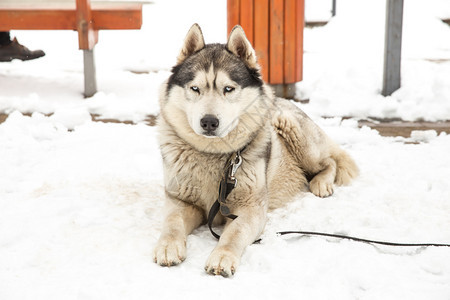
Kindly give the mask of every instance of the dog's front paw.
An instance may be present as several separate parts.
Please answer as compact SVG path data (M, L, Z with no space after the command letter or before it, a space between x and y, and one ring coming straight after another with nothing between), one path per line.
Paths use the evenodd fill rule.
M333 193L333 183L322 180L320 180L320 179L316 177L311 180L310 185L310 189L313 194L320 197L327 197L332 195Z
M162 266L172 266L177 265L184 261L186 257L186 240L166 239L160 239L157 245L154 250L154 262Z
M208 274L215 275L220 275L224 277L230 277L234 274L239 263L239 258L230 251L223 249L214 249L207 261L205 266L205 270Z

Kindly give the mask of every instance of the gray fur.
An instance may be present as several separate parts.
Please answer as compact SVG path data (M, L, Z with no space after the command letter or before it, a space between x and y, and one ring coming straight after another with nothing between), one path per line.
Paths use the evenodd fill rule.
M229 74L232 80L239 84L242 88L249 87L261 87L263 83L260 77L259 70L250 68L240 59L228 51L225 44L208 44L201 51L197 52L189 57L181 63L172 68L172 74L168 81L168 89L170 90L173 85L184 86L194 78L194 74L199 71L208 71L208 70L212 64L215 70L223 70Z

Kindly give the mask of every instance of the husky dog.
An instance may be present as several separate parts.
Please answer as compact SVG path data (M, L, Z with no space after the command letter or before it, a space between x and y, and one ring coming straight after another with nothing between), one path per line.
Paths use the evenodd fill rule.
M186 259L186 238L193 230L206 222L209 211L218 197L218 187L230 156L239 153L242 163L235 173L237 184L226 199L227 207L237 218L231 220L218 213L214 224L226 223L222 235L206 262L205 269L207 273L228 277L234 274L245 248L254 242L263 231L268 210L278 208L301 193L309 191L322 198L332 195L334 185L348 184L358 173L358 169L352 158L336 144L298 108L287 100L275 99L271 90L262 80L255 52L240 26L236 26L231 32L226 44L205 44L200 27L195 23L189 31L170 77L162 86L160 94L159 140L163 162L167 213L161 234L154 251L154 261L163 266L174 266Z

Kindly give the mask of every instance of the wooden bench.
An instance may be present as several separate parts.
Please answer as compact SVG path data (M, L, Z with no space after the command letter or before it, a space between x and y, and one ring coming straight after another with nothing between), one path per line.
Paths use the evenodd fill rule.
M98 30L126 29L140 29L142 24L142 6L144 2L118 2L106 1L74 0L0 0L0 31L21 30L74 30L78 31L79 49L83 50L84 54L84 78L85 96L89 97L95 94L97 90L96 83L94 57L94 48L98 41Z

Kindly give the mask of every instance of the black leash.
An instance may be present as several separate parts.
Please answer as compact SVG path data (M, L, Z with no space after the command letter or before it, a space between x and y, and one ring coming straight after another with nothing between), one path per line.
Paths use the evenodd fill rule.
M218 199L213 204L208 214L208 226L212 234L215 238L219 239L220 237L212 228L213 221L218 212L220 211L222 215L233 220L239 216L232 214L226 202L226 200L231 191L237 186L237 180L235 176L237 170L242 163L241 151L245 149L243 149L233 154L226 163L225 170L219 185ZM318 232L302 231L284 231L276 233L279 236L290 234L297 234L313 236L320 236L337 238L372 244L378 244L390 246L415 247L450 247L450 244L428 243L400 243L365 239L351 236ZM258 239L255 243L259 243L262 239Z
M214 203L210 209L208 216L208 226L213 236L219 239L221 236L214 232L212 228L212 224L216 215L220 211L222 215L229 218L233 220L237 218L237 216L231 213L229 208L227 205L226 200L231 191L235 188L237 184L237 180L235 176L237 170L242 163L242 158L240 154L243 149L233 154L228 160L226 164L224 173L220 182L219 187L218 199Z
M372 240L366 239L350 236L338 234L334 234L318 232L300 231L284 231L276 233L279 236L290 234L297 234L313 236L321 236L337 238L350 240L360 242L372 244L378 244L390 246L415 247L428 247L432 246L437 247L450 247L450 244L428 243L402 243L382 241Z

